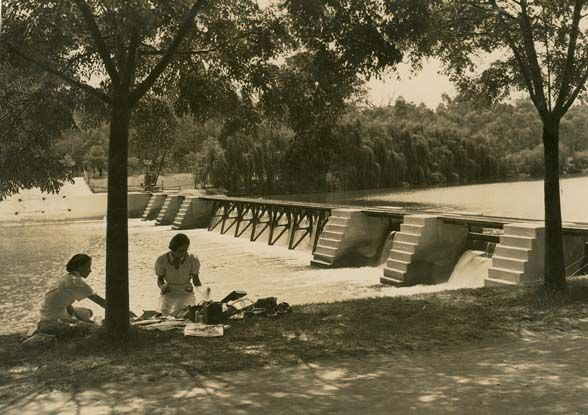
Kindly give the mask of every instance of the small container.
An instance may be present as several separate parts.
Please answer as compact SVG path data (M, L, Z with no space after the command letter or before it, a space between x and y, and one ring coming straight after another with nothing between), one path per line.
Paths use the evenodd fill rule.
M203 312L203 322L206 324L218 324L222 322L223 316L222 304L219 302L211 302L204 307Z

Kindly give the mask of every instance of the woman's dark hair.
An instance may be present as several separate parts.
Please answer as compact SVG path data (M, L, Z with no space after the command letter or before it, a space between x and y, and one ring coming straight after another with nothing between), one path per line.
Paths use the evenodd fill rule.
M69 272L76 271L82 266L87 263L91 261L91 257L85 254L76 254L69 260L66 266L66 270Z
M180 247L184 245L188 245L190 244L190 240L186 235L182 233L178 233L173 237L172 238L169 243L169 248L171 251L175 251Z

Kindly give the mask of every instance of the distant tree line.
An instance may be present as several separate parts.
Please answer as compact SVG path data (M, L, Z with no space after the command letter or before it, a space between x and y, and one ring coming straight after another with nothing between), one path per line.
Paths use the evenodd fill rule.
M453 100L446 96L436 110L399 99L392 105L377 107L348 105L336 121L321 126L314 139L305 145L296 139L296 132L285 120L273 119L254 111L244 116L248 122L218 113L200 120L190 114L176 115L171 104L148 100L146 106L137 111L130 133L129 174L139 174L145 171L146 165L153 166L150 171L192 172L196 187L219 187L234 193L249 194L351 190L405 186L459 184L517 177L541 177L544 173L543 150L541 140L541 123L531 102L522 99L511 104L482 105L459 97ZM107 125L84 128L82 116L76 116L76 127L65 131L56 143L56 148L73 169L83 169L95 175L101 175L106 166L107 142ZM588 106L578 105L571 109L562 122L560 153L560 172L576 173L588 168Z

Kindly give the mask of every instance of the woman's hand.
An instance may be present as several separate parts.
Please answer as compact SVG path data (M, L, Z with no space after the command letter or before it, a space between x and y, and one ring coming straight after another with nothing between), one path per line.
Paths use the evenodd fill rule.
M163 284L160 288L160 292L162 295L170 292L171 290L168 284Z

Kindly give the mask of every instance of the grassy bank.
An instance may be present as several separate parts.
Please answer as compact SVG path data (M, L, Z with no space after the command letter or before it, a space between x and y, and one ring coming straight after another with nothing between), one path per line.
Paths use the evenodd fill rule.
M524 329L533 331L574 330L579 320L588 318L588 284L584 281L575 281L566 293L554 295L539 288L492 288L452 291L406 297L369 299L294 307L294 313L271 319L263 317L230 321L231 328L220 338L184 338L180 331L158 332L135 329L126 349L115 348L100 334L85 338L60 342L56 347L45 350L25 350L18 344L23 335L0 335L0 405L41 389L64 389L96 387L109 382L163 381L167 377L195 376L270 365L289 365L339 355L355 356L373 353L392 354L471 346L489 340L507 341Z
M193 177L191 173L181 173L173 174L172 173L165 175L160 175L157 184L163 190L177 190L194 189ZM107 176L102 177L90 178L89 185L94 193L102 193L107 191ZM128 177L128 185L129 191L143 191L144 175L133 175Z

